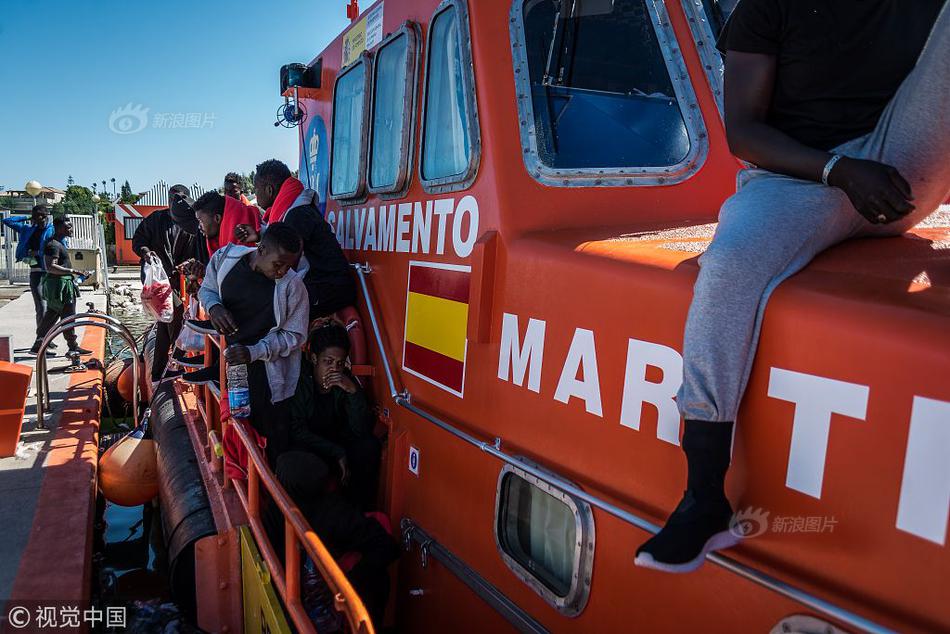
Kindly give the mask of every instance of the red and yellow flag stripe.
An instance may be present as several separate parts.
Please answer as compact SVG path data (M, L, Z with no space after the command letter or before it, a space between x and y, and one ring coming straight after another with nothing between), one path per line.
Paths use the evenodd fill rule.
M428 263L411 263L407 296L406 322L403 365L405 369L458 395L463 392L467 341L468 296L470 272L456 267L449 268Z

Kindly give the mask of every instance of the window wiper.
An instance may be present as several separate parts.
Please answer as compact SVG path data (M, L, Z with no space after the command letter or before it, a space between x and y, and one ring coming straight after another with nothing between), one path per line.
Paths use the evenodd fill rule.
M554 28L542 82L542 86L564 86L566 70L572 63L574 58L577 23L576 16L578 0L558 0L558 7L554 21Z

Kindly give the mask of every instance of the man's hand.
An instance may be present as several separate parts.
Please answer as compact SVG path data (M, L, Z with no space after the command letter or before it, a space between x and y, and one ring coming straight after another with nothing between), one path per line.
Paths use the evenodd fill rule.
M199 278L203 276L205 271L205 266L193 259L189 259L178 266L182 273L189 277Z
M212 307L210 311L210 318L216 330L220 333L226 335L234 335L239 328L231 314L223 305L219 304Z
M234 237L239 241L247 243L254 243L258 242L260 237L258 233L251 225L245 224L238 224L234 230Z
M899 220L915 209L914 205L910 202L913 198L911 187L896 168L874 161L842 157L829 173L829 184L843 190L859 213L872 224L886 224Z
M348 463L345 456L339 458L337 463L339 467L341 472L340 481L342 485L346 485L349 479Z
M327 376L325 384L327 390L335 386L340 388L349 394L353 394L357 391L357 387L354 381L346 374L342 372L334 371Z
M232 344L226 348L224 354L226 362L231 365L240 364L247 364L251 362L250 352L246 345L239 344Z

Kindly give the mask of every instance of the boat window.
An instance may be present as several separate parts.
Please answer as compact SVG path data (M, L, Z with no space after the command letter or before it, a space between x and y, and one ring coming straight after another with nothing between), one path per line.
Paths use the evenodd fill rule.
M407 27L382 44L375 58L374 69L372 122L369 161L369 190L374 193L383 192L397 192L405 188L409 154L411 115L414 110L416 45L415 31Z
M593 526L589 508L584 502L578 503L569 496L539 479L508 465L500 477L498 491L496 537L502 556L511 569L546 600L566 614L577 615L586 602L593 548Z
M641 0L517 0L512 13L522 28L513 30L516 79L519 83L519 108L522 112L522 137L529 171L548 184L565 185L576 184L554 176L596 175L597 182L579 184L617 185L608 179L666 172L672 175L689 170L702 144L696 129L702 125L701 118L683 113L696 108L688 77L674 40L663 4Z
M717 39L721 33L722 29L738 2L738 0L687 0L701 7L710 27L713 37Z
M700 60L721 116L723 108L724 60L716 45L726 22L730 16L738 0L682 0L683 6Z
M336 198L352 198L361 195L361 164L365 155L363 141L366 82L366 63L360 60L338 77L334 90L331 165L331 194Z
M430 23L425 87L421 166L420 171L421 179L431 192L435 186L451 183L465 183L473 177L477 158L477 126L474 122L475 106L469 47L467 17L461 20L464 9L464 2L444 2Z

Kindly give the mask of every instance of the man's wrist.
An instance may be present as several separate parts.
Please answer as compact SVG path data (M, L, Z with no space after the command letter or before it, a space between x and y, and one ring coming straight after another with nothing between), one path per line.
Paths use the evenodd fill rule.
M829 160L826 163L822 171L820 182L827 186L833 186L830 182L830 176L836 166L845 156L838 154L833 154Z

